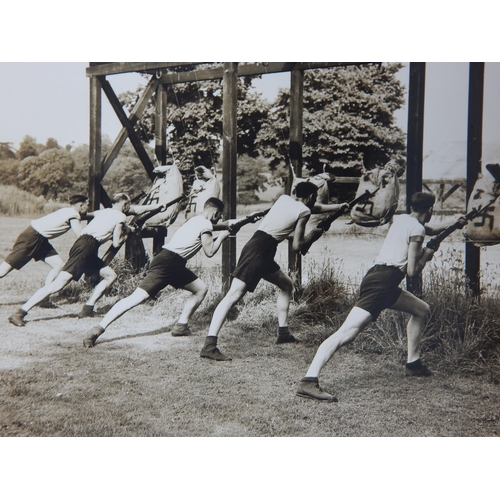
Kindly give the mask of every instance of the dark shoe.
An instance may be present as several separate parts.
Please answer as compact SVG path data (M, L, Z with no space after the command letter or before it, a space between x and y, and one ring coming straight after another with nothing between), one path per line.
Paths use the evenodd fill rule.
M286 334L279 334L277 339L276 344L292 343L296 343L300 341L299 340L289 333L284 333Z
M51 297L47 297L37 305L39 307L47 309L54 309L59 307L51 301L50 298Z
M15 312L15 313L8 318L9 322L15 325L16 326L21 327L25 326L26 322L25 323L24 318L27 314L27 312L20 308Z
M95 315L95 311L93 310L93 306L84 305L81 311L79 312L78 317L79 318L94 317Z
M298 385L296 395L300 397L315 399L319 401L326 402L338 402L338 399L334 396L326 392L319 387L318 377L304 377Z
M192 334L192 333L188 325L187 324L183 324L178 323L172 328L171 333L172 337L188 336Z
M410 363L406 363L406 367L405 376L416 376L420 377L425 376L431 376L432 372L423 364L420 359L420 358Z
M104 329L100 326L96 326L87 332L87 336L83 341L83 346L88 348L92 348L94 346L97 339L104 331Z
M208 349L204 347L201 351L200 353L200 357L205 358L206 358L218 361L231 361L231 358L228 357L221 353L219 349L216 347L210 348Z

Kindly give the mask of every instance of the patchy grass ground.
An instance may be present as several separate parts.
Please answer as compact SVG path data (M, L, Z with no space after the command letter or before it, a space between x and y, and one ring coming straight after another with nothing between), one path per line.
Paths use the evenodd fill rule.
M201 359L199 353L207 330L209 313L201 310L192 323L194 335L188 338L172 338L168 332L180 311L185 295L168 289L159 301L142 304L112 325L93 349L82 348L83 335L97 320L76 318L81 305L60 297L57 310L32 309L25 328L18 328L6 322L8 315L28 298L42 282L47 269L42 263L31 263L19 273L13 273L0 282L0 320L3 324L0 333L0 436L360 436L495 436L499 433L500 395L497 386L489 377L436 372L430 379L406 379L400 358L359 352L357 342L339 352L322 373L323 387L339 396L339 403L326 404L295 397L295 387L312 359L319 341L331 332L327 327L305 327L295 316L299 306L293 304L290 325L298 337L307 340L298 345L275 346L276 326L272 294L263 294L241 306L238 318L224 326L219 344L222 350L234 357L232 362L219 363ZM314 261L321 262L326 245L336 253L329 258L346 272L346 284L354 286L362 269L377 254L381 237L368 239L346 232L317 244L315 252L308 256L307 272L314 272ZM0 219L6 237L0 245L3 257L28 220ZM119 297L107 296L97 308L103 315ZM70 234L58 240L58 247L64 256L73 240ZM220 259L196 261L192 265L216 266ZM251 231L251 227L237 237L239 249Z

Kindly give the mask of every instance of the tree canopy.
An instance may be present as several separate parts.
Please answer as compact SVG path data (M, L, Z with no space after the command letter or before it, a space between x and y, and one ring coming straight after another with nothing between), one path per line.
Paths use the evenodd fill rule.
M170 160L174 160L185 177L193 176L195 166L203 165L209 168L216 167L220 158L222 135L222 82L217 79L204 81L170 85L166 86L167 94L167 120L165 124ZM258 132L265 121L270 104L259 95L251 91L251 78L238 78L238 96L237 122L238 132L237 151L239 155L258 156L255 144ZM151 102L135 128L144 142L153 141L155 132L155 103ZM135 92L126 92L119 95L120 100L127 110L131 111L141 95L144 87L140 86Z
M405 153L405 137L403 131L395 125L394 112L404 105L404 87L396 77L397 71L402 67L400 63L382 65L350 66L327 69L309 70L304 72L303 109L303 160L305 168L316 173L322 170L324 163L346 175L346 169L354 172L364 159L372 166L385 163L391 158L403 157ZM288 89L282 89L269 113L268 119L263 125L257 138L256 146L264 157L269 158L271 169L286 172L289 147L290 93Z

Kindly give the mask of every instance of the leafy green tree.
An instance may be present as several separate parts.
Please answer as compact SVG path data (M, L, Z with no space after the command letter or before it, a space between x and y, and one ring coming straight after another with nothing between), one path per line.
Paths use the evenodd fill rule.
M36 142L36 139L30 136L26 135L21 142L18 151L18 158L21 160L31 156L37 156L44 148L44 146Z
M104 178L102 184L110 196L117 192L125 192L133 198L138 196L142 193L146 193L151 186L152 183L134 149L130 143L126 142ZM107 140L103 142L103 152L105 153L111 148L111 142ZM154 153L150 146L144 145L151 159L153 159Z
M222 82L217 79L181 84L167 85L167 121L165 125L167 133L167 141L170 151L170 161L175 159L186 181L193 175L195 166L202 165L212 169L219 161L222 137ZM238 137L237 150L239 155L246 154L254 158L258 154L254 145L259 130L267 116L270 104L257 94L251 92L251 78L238 78L238 108L237 115ZM136 128L142 140L147 143L154 139L154 105L149 105ZM120 100L130 112L142 93L143 87L139 87L135 92L127 92L120 94Z
M6 159L0 159L0 185L17 185L18 178L18 174L20 162L17 158L10 158Z
M245 204L257 203L259 199L256 193L260 191L265 191L266 189L267 176L264 174L269 172L269 170L267 162L261 158L252 158L247 155L238 156L237 167L237 181L238 203Z
M8 142L6 143L0 143L0 160L12 159L16 158L16 154L14 150L12 148L12 143Z
M21 188L37 196L43 196L47 199L52 199L56 200L64 198L71 192L72 184L71 180L74 167L74 163L70 153L63 149L49 149L36 156L30 156L21 161L19 172L18 181Z
M48 138L45 145L45 150L52 149L56 149L60 148L60 147L56 139L50 138Z
M404 88L395 75L402 66L399 62L381 65L351 66L328 69L309 70L304 72L303 153L304 167L317 174L326 163L336 173L343 175L354 175L364 159L371 166L383 164L390 159L405 156L405 137L403 131L395 125L394 112L404 105ZM288 89L282 89L269 113L269 118L260 131L257 140L257 146L263 156L270 159L270 167L283 176L287 175L289 143L290 93Z

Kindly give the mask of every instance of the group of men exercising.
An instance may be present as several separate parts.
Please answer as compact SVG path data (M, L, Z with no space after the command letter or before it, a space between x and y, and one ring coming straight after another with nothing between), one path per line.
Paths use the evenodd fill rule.
M418 275L435 252L422 246L425 235L438 234L446 225L431 227L427 224L431 219L435 197L428 193L418 192L411 197L411 213L395 217L375 262L363 278L358 299L341 327L321 344L305 376L297 386L296 396L328 402L338 401L336 397L320 388L318 377L323 367L340 347L354 340L369 323L376 320L383 309L392 309L409 313L410 319L407 326L408 346L406 376L429 376L432 372L420 361L420 343L429 309L426 303L400 287L403 277ZM121 193L114 196L112 207L87 214L88 200L83 194L72 197L70 206L33 221L18 237L11 252L0 266L0 279L14 269L19 270L31 260L43 260L52 268L43 287L9 317L9 322L20 327L26 324L25 317L35 305L51 307L50 296L83 276L99 275L100 280L79 314L81 318L95 316L94 305L117 278L115 271L99 256L99 246L110 240L117 249L134 229L127 224L127 216L158 209L160 205L132 206L128 195ZM257 230L243 248L235 269L229 290L215 309L200 356L217 361L230 361L230 357L222 353L217 345L219 333L232 307L240 301L247 292L253 292L262 278L279 288L277 300L278 332L276 344L294 343L298 341L288 328L288 313L293 290L293 282L274 260L278 243L290 239L295 252L318 238L318 227L306 234L306 225L312 213L327 213L345 209L347 204L317 204L317 186L309 182L298 182L292 195L281 195L260 222ZM205 203L202 213L191 218L181 226L151 261L146 275L133 293L117 302L97 325L88 330L83 341L84 347L91 348L111 324L125 313L149 298L153 298L168 285L190 292L179 318L171 331L172 337L190 336L189 321L207 294L208 287L186 264L201 249L208 258L214 256L230 233L232 221L219 222L225 206L219 198L209 198ZM78 235L65 265L49 241L71 229ZM86 214L93 217L85 227L80 221Z

